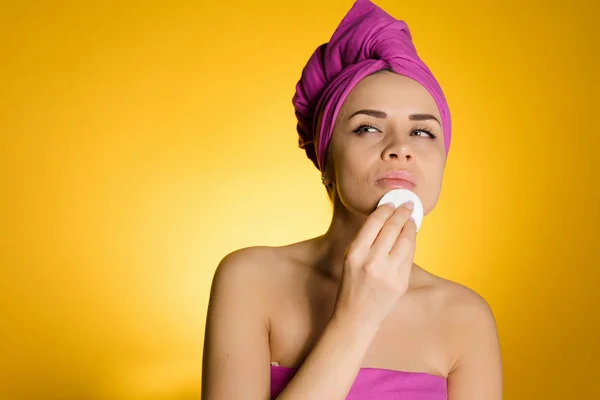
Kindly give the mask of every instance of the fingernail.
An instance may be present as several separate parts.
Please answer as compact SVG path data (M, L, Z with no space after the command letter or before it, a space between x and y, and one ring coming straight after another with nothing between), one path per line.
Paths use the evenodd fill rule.
M414 208L414 203L411 201L409 201L405 203L404 202L404 206L410 210L413 210Z
M381 206L387 206L393 208L395 208L395 204L392 202L387 202L380 205Z

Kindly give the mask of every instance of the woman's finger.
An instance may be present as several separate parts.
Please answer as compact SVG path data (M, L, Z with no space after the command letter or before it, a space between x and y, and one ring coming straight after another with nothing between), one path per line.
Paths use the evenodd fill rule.
M404 226L412 213L412 210L403 205L403 206L397 208L393 215L386 221L372 246L371 251L377 256L384 256L386 259L394 246Z
M415 244L416 230L416 223L412 218L408 218L396 240L389 254L390 259L395 262L402 262L413 250Z
M392 205L385 204L376 208L369 216L363 225L359 230L356 236L348 248L347 252L356 256L360 257L364 255L369 251L386 221L393 215L395 210Z

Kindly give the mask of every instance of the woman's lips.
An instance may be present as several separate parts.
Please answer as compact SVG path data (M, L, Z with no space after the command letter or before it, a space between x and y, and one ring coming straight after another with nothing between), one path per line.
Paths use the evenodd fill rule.
M392 189L403 188L411 190L414 189L415 185L410 182L407 181L402 179L390 178L382 178L377 181L377 184L388 188L394 188Z

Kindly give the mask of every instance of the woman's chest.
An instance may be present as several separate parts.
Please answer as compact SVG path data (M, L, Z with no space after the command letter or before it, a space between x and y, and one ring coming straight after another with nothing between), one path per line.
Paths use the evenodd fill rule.
M425 372L435 375L446 377L451 367L454 356L451 341L443 319L436 311L412 298L406 298L399 305L381 325L364 358L361 367L382 368L403 371ZM332 290L315 290L304 292L290 289L285 295L274 300L269 334L271 357L271 361L290 367L299 367L315 345L326 328L334 310L336 292Z

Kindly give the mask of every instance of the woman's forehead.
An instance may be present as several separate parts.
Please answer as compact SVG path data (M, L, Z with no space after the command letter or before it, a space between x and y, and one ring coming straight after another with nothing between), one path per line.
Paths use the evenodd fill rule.
M408 77L391 72L387 71L366 76L350 92L340 110L340 116L348 117L357 110L364 109L380 110L392 115L396 113L404 114L409 113L429 113L439 117L440 113L433 97L421 84Z

